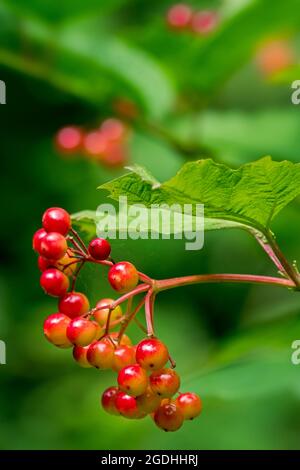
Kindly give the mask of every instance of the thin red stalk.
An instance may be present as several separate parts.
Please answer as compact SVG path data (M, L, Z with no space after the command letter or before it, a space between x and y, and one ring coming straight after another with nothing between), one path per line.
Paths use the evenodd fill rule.
M111 308L113 309L117 307L120 304L132 297L140 293L148 291L150 288L150 286L146 284L141 284L131 291L125 294L111 304Z
M151 278L145 274L141 272L138 272L140 280L143 282L145 282L149 284L152 284L153 281L152 278Z
M152 319L153 306L152 303L152 297L153 291L151 290L149 290L145 297L145 315L147 327L147 333L149 337L154 336L154 331Z
M88 253L87 247L86 246L84 242L75 229L71 228L70 230L72 234L77 240L85 252Z
M299 274L289 262L279 247L271 233L270 233L267 238L269 244L271 248L275 254L277 258L282 265L287 276L292 280L295 285L295 286L300 287L300 278Z
M134 321L136 324L141 330L142 332L143 330L143 333L147 334L147 330L141 322L140 322L135 316Z
M110 306L109 311L106 323L105 331L105 335L108 335L109 333L110 325L110 321L113 310Z
M86 255L86 253L72 236L68 237L68 238L70 241L74 246L77 250L77 252L81 254L81 255L85 257Z
M75 274L74 275L71 287L71 291L73 291L74 290L77 279L80 272L85 263L85 260L83 259L80 264Z
M120 330L118 337L118 343L120 344L122 337L131 321L135 318L136 314L137 314L144 304L147 296L143 297L137 306L132 312L129 316L127 316L125 321Z
M155 286L155 291L160 291L182 286L187 285L201 283L219 283L223 282L238 283L249 283L258 284L275 285L284 287L295 288L296 286L294 282L287 279L283 279L275 277L263 276L247 274L205 274L201 275L196 275L181 277L174 278L156 281Z
M277 268L281 273L286 274L286 271L284 267L274 252L274 251L267 240L266 242L266 240L262 234L258 233L254 233L254 236L257 241Z
M99 310L106 309L110 309L112 310L116 308L116 307L130 298L136 295L144 292L150 289L150 286L146 284L141 284L131 291L125 294L118 299L114 301L114 302L110 304L102 305L101 307L97 307L92 309L88 312L87 312L82 316L86 316L93 315L93 313Z

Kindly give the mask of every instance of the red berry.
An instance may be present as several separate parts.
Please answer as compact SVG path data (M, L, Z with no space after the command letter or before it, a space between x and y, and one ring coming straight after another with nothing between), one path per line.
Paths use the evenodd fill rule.
M106 151L103 155L101 161L101 163L107 166L108 167L120 167L125 165L128 159L128 156L124 144L122 144L114 142L110 142L107 147Z
M176 4L172 6L169 10L167 14L167 22L170 27L177 29L185 29L189 24L191 20L192 16L192 9L187 5L182 3L180 4Z
M71 320L65 315L60 313L56 313L47 317L44 322L44 334L48 341L57 346L61 348L67 348L72 346L70 342L67 337L66 331L69 324Z
M81 346L86 346L90 344L95 340L97 333L97 327L95 323L87 319L81 317L77 317L72 319L67 329L67 335L69 339L74 345Z
M148 386L148 378L145 370L138 364L133 364L135 365L130 365L125 367L119 372L118 377L118 383L121 390L135 397L144 394Z
M208 34L213 31L216 27L218 23L218 15L213 11L201 11L197 12L193 15L191 29L196 33L205 35Z
M139 280L139 276L137 271L134 265L129 262L124 261L117 263L110 268L108 275L108 279L113 289L121 293L125 293L137 286Z
M82 293L73 291L68 293L59 300L59 311L63 313L71 318L74 318L80 316L89 311L90 307L89 301L86 296Z
M155 393L162 398L166 398L171 397L177 392L180 386L180 379L177 373L172 369L165 368L158 371L152 373L149 378L150 382L150 386Z
M113 332L104 338L103 337L103 341L108 342L112 345L112 341L116 346L118 343L119 332ZM123 334L121 340L120 345L123 345L132 346L132 343L129 337L125 334Z
M113 104L114 109L119 115L131 120L135 118L139 115L139 111L135 103L125 98L120 98L116 100L115 100Z
M88 362L87 357L87 352L89 348L89 346L83 346L85 347L79 346L74 346L73 351L73 356L75 360L81 367L86 368L90 368L92 367L90 363Z
M112 365L114 353L114 348L112 344L104 341L98 341L90 345L87 355L87 358L90 364L95 367L101 369L111 369Z
M169 355L167 347L160 341L155 338L148 338L141 341L138 345L136 351L136 360L143 368L151 370L158 370L164 367L168 360Z
M100 157L103 155L107 148L107 138L99 130L95 130L90 132L85 135L83 144L86 154L91 157Z
M100 309L94 312L94 317L97 322L100 326L105 326L107 322L109 312L109 308L100 308L103 306L108 306L115 301L113 299L107 298L103 298L105 299L101 299L96 305L97 306L95 307ZM110 318L110 324L118 320L122 317L122 310L121 306L117 306L116 308L111 311Z
M71 219L69 213L63 209L58 207L54 207L46 210L43 216L42 220L44 229L48 232L56 232L62 235L66 235L71 227Z
M136 419L141 418L145 416L145 413L141 412L138 407L137 403L136 398L127 394L123 392L118 392L117 396L116 397L115 404L118 411L123 417L131 419Z
M77 152L81 148L83 136L83 133L81 129L75 126L69 126L63 128L57 132L55 139L56 147L57 145L58 150L64 153L72 153Z
M45 230L46 229L41 228L34 233L32 242L33 250L39 253L40 251L40 247L41 241L47 233Z
M111 251L111 247L109 242L106 239L102 238L94 238L90 243L88 249L89 252L92 257L97 260L106 260L109 256Z
M162 429L166 431L175 431L179 429L182 425L184 420L183 415L180 409L173 402L168 404L164 404L160 406L157 410L154 415L154 420L157 426Z
M111 118L110 119L106 119L101 125L100 129L102 134L106 137L107 140L120 140L124 137L126 133L126 129L124 125L119 119Z
M53 268L50 268L45 270L42 274L40 278L40 284L41 286L47 294L56 297L60 297L66 294L69 287L69 280L67 276L63 273L57 269Z
M161 399L158 395L154 393L150 387L148 387L146 391L143 395L141 395L136 398L139 409L147 414L149 414L153 412L159 407L161 403Z
M58 260L63 257L66 253L68 247L67 242L64 236L56 232L50 232L45 235L41 240L39 254L45 258L52 260Z
M38 259L38 267L41 272L42 272L51 267L56 267L56 262L55 260L51 260L46 258L44 258L41 256L39 256Z
M133 347L128 346L124 345L120 345L115 349L113 359L112 366L113 370L117 371L117 372L129 365L131 365L135 363L136 362L135 357L135 351Z
M191 420L196 417L201 413L202 409L202 402L200 398L197 394L189 392L187 393L183 393L178 396L175 401L175 402L178 407L182 412L185 420Z
M119 392L118 388L116 387L109 387L104 391L102 395L101 402L103 409L108 413L114 415L118 415L120 414L116 407L116 398Z
M262 46L258 53L256 60L261 71L266 75L271 75L277 72L279 72L288 68L295 62L295 58L290 44L283 40L275 40L273 39Z

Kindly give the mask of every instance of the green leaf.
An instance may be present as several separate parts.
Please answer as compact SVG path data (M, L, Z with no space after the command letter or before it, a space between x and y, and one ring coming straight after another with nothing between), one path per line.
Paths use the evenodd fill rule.
M191 131L192 133L192 141L199 145L212 149L216 160L229 165L236 166L255 160L257 156L271 154L275 160L287 159L295 162L299 162L299 113L298 106L288 106L290 107L271 108L248 111L234 109L223 111L210 109L195 116L188 115L182 116L174 122L171 128L172 135L176 136L185 145L191 141ZM300 76L300 69L299 74L295 73L293 77ZM289 86L293 81L290 76Z
M224 20L219 30L200 46L198 52L193 61L193 85L204 94L213 92L223 86L225 81L229 79L242 65L246 64L254 54L258 45L265 39L276 34L285 34L299 30L300 20L300 12L299 5L297 0L287 0L284 2L275 2L272 0L252 0L243 7L237 10L235 14Z
M1 13L5 25L5 14L10 13L10 33L8 45L6 46L8 35L4 37L0 51L0 63L7 66L47 82L66 92L71 93L97 106L104 101L117 96L124 96L132 99L152 118L159 119L171 109L175 100L175 90L172 82L158 62L146 52L110 34L101 28L96 18L89 18L83 21L69 24L54 28L41 21L29 16L22 19L22 35L31 47L30 55L26 56L23 49L19 46L11 46L19 43L19 22L20 18L9 9L5 10L2 5Z
M125 1L123 0L101 0L100 3L99 0L64 0L63 2L59 2L51 0L4 0L4 3L16 11L21 13L26 16L34 16L46 21L56 23L63 21L69 20L75 17L81 16L92 13L97 14L102 14L108 10L115 8Z
M147 178L142 177L140 172L132 172L105 184L99 187L108 191L111 198L118 200L119 196L127 196L129 205L141 203L148 207L154 204L204 204L205 218L205 229L239 226L243 228L257 229L262 232L266 232L275 216L291 201L300 193L300 164L294 164L287 161L275 162L269 156L254 162L246 164L235 170L210 160L202 160L186 163L176 176L162 184L153 183Z

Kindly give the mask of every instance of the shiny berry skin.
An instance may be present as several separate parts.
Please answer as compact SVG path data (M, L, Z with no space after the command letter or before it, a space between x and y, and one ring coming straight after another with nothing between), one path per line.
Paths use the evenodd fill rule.
M106 239L102 238L94 238L90 243L88 247L89 254L95 259L98 260L105 260L109 257L111 250L111 246L109 242Z
M178 408L180 408L181 412L183 413L184 419L188 420L192 420L200 414L202 410L202 402L200 398L197 394L189 392L185 393L183 393L178 396L175 401L176 404Z
M141 418L145 416L145 414L140 411L137 404L136 398L127 394L123 392L118 392L117 396L116 397L115 404L118 411L123 417L131 419L137 419Z
M191 24L191 28L194 32L199 34L206 35L210 33L216 29L218 22L218 16L215 11L210 11L206 10L208 11L202 11L196 12L193 16Z
M149 377L150 385L154 393L155 393L162 398L168 398L173 396L178 390L180 386L180 379L177 373L172 369L167 368L157 371L153 372Z
M72 257L72 250L68 249L67 253L61 258L60 259L56 261L55 266L56 267L62 271L68 276L72 276L75 272L77 268L78 265L76 261L76 258Z
M90 368L92 367L90 363L88 362L87 357L87 352L89 348L89 346L83 346L85 347L79 346L74 346L73 351L73 357L78 364L82 367L85 368Z
M135 365L130 365L125 367L121 369L118 375L118 383L121 390L131 395L136 397L143 394L146 390L148 386L148 378L145 370L138 364L133 364Z
M108 387L103 393L101 399L101 403L104 410L108 413L114 415L118 415L120 414L116 407L116 398L118 394L119 393L120 393L117 387Z
M41 272L42 272L51 267L56 267L56 260L50 260L41 256L39 256L38 259L38 267Z
M47 233L43 227L35 232L33 236L32 243L33 250L39 253L40 251L40 247L41 241Z
M134 265L129 262L124 261L114 264L110 269L108 275L108 279L113 289L121 293L125 293L137 286L139 280L139 276L137 271Z
M175 29L181 30L186 28L189 26L192 16L192 11L190 7L187 5L182 3L180 4L176 4L171 7L167 13L167 22L169 26Z
M155 338L148 338L143 340L137 345L136 354L136 361L144 368L148 370L158 370L165 366L168 360L169 355L167 347L162 342Z
M59 313L55 313L47 317L44 322L44 334L48 341L57 346L61 348L68 348L72 346L72 345L68 339L66 334L67 328L70 322L69 318L63 314Z
M94 317L97 322L100 326L105 326L106 324L109 312L109 308L101 308L102 306L111 305L114 301L113 299L107 298L103 298L105 299L101 299L96 305L96 308L100 308L94 312ZM122 317L122 310L121 306L117 306L116 308L111 311L110 318L110 324L118 320Z
M164 404L159 407L156 411L154 415L154 420L157 426L167 432L170 431L176 431L182 426L184 419L183 415L180 409L173 402L168 404Z
M160 405L161 403L161 399L158 395L154 393L150 387L148 387L144 394L137 397L136 399L139 409L147 414L153 413Z
M133 347L128 346L124 345L120 345L115 349L113 358L112 365L113 370L117 371L117 372L129 365L132 365L136 363L135 355L135 351Z
M75 126L69 126L61 129L57 132L55 139L55 143L59 151L66 153L74 153L80 150L82 143L83 137L83 133L81 129Z
M61 313L63 313L73 319L74 318L80 316L89 311L90 307L89 301L86 296L82 293L73 291L68 293L59 300L58 308Z
M63 209L58 207L54 207L46 210L43 215L42 220L43 225L44 229L48 232L56 232L62 235L66 235L71 227L71 219L69 213Z
M40 278L40 284L44 291L49 295L56 297L60 297L66 294L69 287L69 280L67 276L56 268L49 268L43 272Z
M97 333L97 327L95 323L87 319L81 317L77 317L72 319L67 329L67 335L69 339L74 345L81 346L86 346L90 344L95 340Z
M56 232L49 232L41 239L40 246L39 254L45 258L52 260L58 260L63 257L66 253L68 247L67 242L64 236Z
M97 341L90 345L89 349L87 353L87 359L92 366L101 369L108 369L112 368L112 365L114 353L114 348L112 344L104 341Z
M104 338L103 337L103 341L108 342L111 344L113 342L116 346L118 343L119 332L113 332ZM123 345L132 346L132 343L129 337L125 334L123 334L121 340L120 344Z

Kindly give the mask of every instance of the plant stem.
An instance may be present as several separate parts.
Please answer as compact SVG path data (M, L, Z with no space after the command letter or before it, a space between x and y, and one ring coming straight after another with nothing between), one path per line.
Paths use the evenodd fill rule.
M84 257L86 256L86 252L84 250L74 238L73 236L69 236L68 238L72 244L73 244L75 248L74 252L76 251L77 254L82 254L80 255Z
M262 284L279 286L291 288L295 288L296 286L292 280L279 278L275 277L263 276L247 274L229 274L208 274L187 276L161 280L155 282L155 291L157 292L177 287L194 284L201 283L219 283L223 282L236 283L243 283Z
M135 318L136 315L145 303L146 296L144 297L143 297L137 306L132 312L131 314L127 316L120 330L118 337L118 343L120 344L122 337L131 321Z
M77 269L75 274L74 275L71 287L71 291L74 291L77 279L80 272L85 263L85 260L83 259Z
M271 233L269 232L267 236L267 240L269 245L274 253L276 257L279 261L288 277L292 280L296 287L300 288L300 277L298 273L285 257Z
M153 337L154 335L153 320L152 322L153 314L153 306L152 297L153 291L151 290L153 289L149 290L145 297L145 313L147 328L147 333L149 337Z
M260 232L255 230L256 231L253 230L252 232L256 240L260 245L277 268L282 274L286 275L286 271L282 264L276 255L270 244L270 242L264 234Z
M70 230L72 234L77 240L81 246L82 248L85 252L86 253L88 253L87 247L86 246L82 239L79 235L75 229L71 228Z

